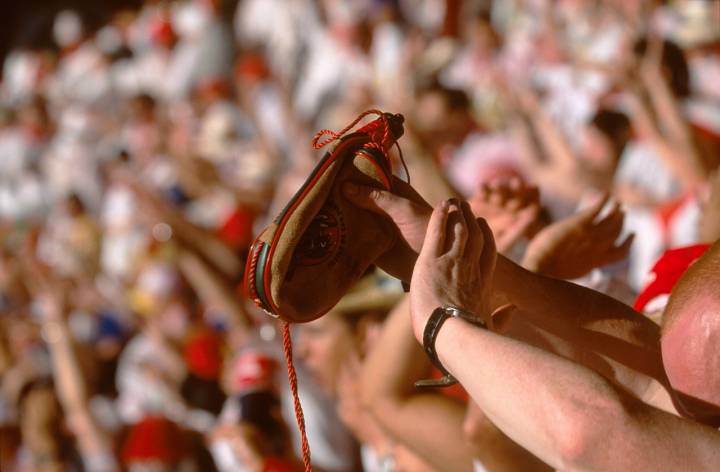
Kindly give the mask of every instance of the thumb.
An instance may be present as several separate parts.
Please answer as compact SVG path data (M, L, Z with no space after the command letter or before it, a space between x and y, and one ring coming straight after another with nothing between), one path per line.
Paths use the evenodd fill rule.
M357 184L350 182L346 182L343 186L342 191L344 196L352 203L360 207L376 213L383 214L392 215L393 211L401 202L401 198L385 190Z
M609 200L609 193L603 193L597 200L586 208L582 210L576 214L579 219L584 222L590 223L594 221L602 211L605 206Z

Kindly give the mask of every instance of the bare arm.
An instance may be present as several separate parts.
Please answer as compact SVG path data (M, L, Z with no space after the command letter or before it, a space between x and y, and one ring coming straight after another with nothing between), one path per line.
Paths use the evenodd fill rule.
M102 429L98 426L89 410L85 382L66 323L64 321L60 306L50 302L46 306L48 319L43 323L43 327L51 360L54 383L58 398L68 420L69 427L77 440L78 447L84 458L99 456L112 457L112 452L110 440Z
M552 466L562 469L581 470L634 470L675 469L710 470L720 458L720 432L671 415L644 404L632 396L614 387L601 376L589 369L527 344L475 326L456 318L448 318L440 329L435 345L440 361L464 386L479 406L502 431ZM488 321L490 312L491 285L497 258L491 231L484 221L476 221L466 205L436 207L432 215L411 283L411 301L413 328L416 339L420 340L431 313L438 306L455 305Z
M720 459L720 433L709 428L671 415L649 406L612 387L605 379L588 369L526 344L472 326L452 318L446 322L438 337L436 346L442 363L456 376L487 415L503 432L553 466L562 469L613 470L712 470Z
M132 176L123 176L137 195L159 220L163 221L172 227L173 235L179 239L188 247L211 263L224 274L229 277L236 277L241 269L242 263L235 253L223 242L213 234L191 223L181 214L152 192L143 187L142 183Z
M659 327L622 303L598 292L564 281L538 275L524 269L503 256L498 256L493 284L491 304L493 308L510 303L517 307L519 318L550 333L564 344L562 354L593 368L598 368L597 355L604 356L607 367L603 373L641 396L652 378L665 383L659 347ZM397 195L377 190L360 188L351 200L366 209L390 216L410 249L399 258L395 253L378 262L381 267L388 267L388 271L407 281L426 233L429 218L427 207ZM560 352L560 344L549 346Z
M698 155L691 147L680 145L667 138L654 122L653 113L640 95L632 93L628 102L634 129L638 130L648 141L657 154L675 175L686 187L693 188L702 180L702 173L700 160Z
M448 470L472 470L472 448L463 440L462 429L465 407L462 403L433 391L420 391L415 389L414 381L427 376L431 364L412 335L409 311L409 301L407 297L393 310L376 345L367 356L363 370L363 401L385 431L397 441L401 442L435 467ZM421 417L423 426L417 425Z
M544 276L527 271L506 258L499 256L495 273L494 290L494 306L510 302L518 308L518 317L552 335L553 339L546 347L571 359L599 371L639 396L643 396L652 379L666 383L659 345L659 327L630 307L602 293L565 281ZM517 338L530 341L520 331Z
M215 306L220 309L227 318L228 323L239 330L248 331L252 325L252 320L246 311L241 299L227 280L194 252L182 248L179 253L178 264L181 271L206 304Z

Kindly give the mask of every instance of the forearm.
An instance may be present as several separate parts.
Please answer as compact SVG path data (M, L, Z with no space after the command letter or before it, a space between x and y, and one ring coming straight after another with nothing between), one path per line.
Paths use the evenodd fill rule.
M206 305L212 305L220 309L227 318L229 324L241 330L248 330L253 323L245 309L241 300L234 291L232 287L204 261L193 252L183 249L180 253L178 262L181 271Z
M183 244L200 254L228 277L234 277L238 275L242 265L240 260L232 250L213 234L189 222L179 211L172 207L158 195L148 190L137 180L131 179L128 183L148 207L152 208L158 219L171 226L173 232L173 236L180 240Z
M698 166L699 160L697 155L691 148L680 146L668 139L658 127L653 118L653 114L648 107L643 98L637 95L632 96L628 103L631 113L634 127L640 130L642 134L658 156L684 185L693 188L698 182L702 174ZM690 154L688 159L682 156L686 153Z
M496 267L494 285L495 306L510 302L518 308L518 314L525 321L540 328L565 341L582 352L591 352L599 354L612 361L663 382L665 378L659 346L659 327L624 304L601 293L561 280L549 278L528 271L499 255ZM572 359L592 367L585 355ZM645 383L631 385L620 381L633 390L645 388Z
M48 340L47 344L50 355L54 380L59 400L67 414L74 414L86 404L85 382L83 378L67 327L63 322L50 322L43 324L44 335Z
M225 275L229 277L235 277L239 274L241 266L241 262L234 252L214 235L209 232L197 227L172 210L169 210L168 219L176 236L186 245L197 253L201 255Z
M698 165L698 170L702 168L702 164L699 158L690 127L687 122L682 113L680 105L674 96L668 84L661 74L650 74L645 82L648 93L653 106L656 111L656 115L661 122L663 129L669 136L672 141L686 148L691 153L687 157L691 159L691 164Z
M407 296L392 312L383 329L381 336L365 361L363 371L363 402L386 433L395 440L402 443L436 467L451 470L471 470L472 448L462 438L462 428L465 406L457 401L434 392L421 392L414 387L414 381L427 376L430 370L430 363L413 336L409 310L409 300ZM418 427L418 418L422 418L422 427Z
M581 441L579 426L584 415L602 418L607 408L602 399L613 391L597 378L589 378L589 374L584 375L579 367L550 354L520 342L475 327L461 320L450 319L445 322L436 341L436 348L441 362L462 384L487 416L508 436L552 466L558 468L567 468L574 441Z
M539 105L532 110L532 117L536 126L537 135L544 150L545 154L555 166L566 168L574 168L578 165L578 160L562 132L553 120L546 113Z
M45 326L46 335L49 339L48 346L50 352L54 382L58 397L67 418L71 429L76 438L81 452L91 454L106 447L107 439L95 422L89 410L85 380L82 374L69 332L65 324L61 322L49 322Z
M562 469L606 470L631 470L681 467L690 463L702 470L716 463L720 453L718 433L647 406L615 389L604 379L588 369L526 344L475 327L457 319L449 319L438 334L436 347L440 360L466 388L468 392L493 422L511 438L554 467Z

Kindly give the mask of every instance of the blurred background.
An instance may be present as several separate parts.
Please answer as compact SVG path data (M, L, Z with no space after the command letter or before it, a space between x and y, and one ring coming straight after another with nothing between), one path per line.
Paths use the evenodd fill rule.
M240 286L247 252L255 234L283 207L322 155L309 144L318 129L340 130L366 109L377 108L406 116L406 134L400 141L414 187L431 205L454 195L470 200L477 215L488 218L500 251L532 270L579 282L633 304L657 258L669 249L713 243L720 235L720 2L711 0L105 0L27 0L4 5L0 25L0 470L294 470L299 452L275 323L248 301ZM432 470L421 454L394 449L367 432L366 415L346 390L337 391L338 376L348 369L341 347L322 344L334 327L322 326L299 334L299 363L315 465L321 470L377 470L407 461L406 470ZM357 314L370 314L379 325L401 296L399 284L382 274L370 274L350 308L339 309L353 321L342 325L348 344L356 342ZM577 224L588 209L602 224L584 226L583 240L561 255L556 246L558 222ZM393 151L397 175L405 177Z

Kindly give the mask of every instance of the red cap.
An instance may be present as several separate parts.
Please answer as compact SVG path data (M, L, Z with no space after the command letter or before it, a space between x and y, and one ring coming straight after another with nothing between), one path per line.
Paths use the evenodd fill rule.
M673 288L685 272L710 246L709 244L700 244L680 248L670 249L664 252L662 256L657 260L650 272L655 276L643 289L638 296L634 305L635 310L642 311L648 303L658 296L666 294L670 294Z
M233 369L233 387L237 393L239 393L250 390L272 390L274 386L274 375L278 365L275 359L256 352L245 352L237 359Z
M192 336L185 346L184 353L184 357L188 370L193 374L200 378L207 380L214 380L218 378L222 367L222 358L220 341L216 335L211 331L207 330Z
M175 423L161 416L148 416L133 426L131 428L122 450L122 459L125 464L143 461L159 461L166 464L176 464L184 456L183 451L184 436Z
M252 81L265 79L271 74L262 55L252 53L248 53L241 57L236 63L234 70L236 78L242 80L250 80Z
M167 19L161 18L154 21L150 27L150 35L153 41L164 46L169 46L176 40L176 36L171 24Z
M254 213L250 210L243 207L239 207L230 215L217 231L219 237L233 249L239 249L248 247L252 241L253 236L252 227L253 229Z

